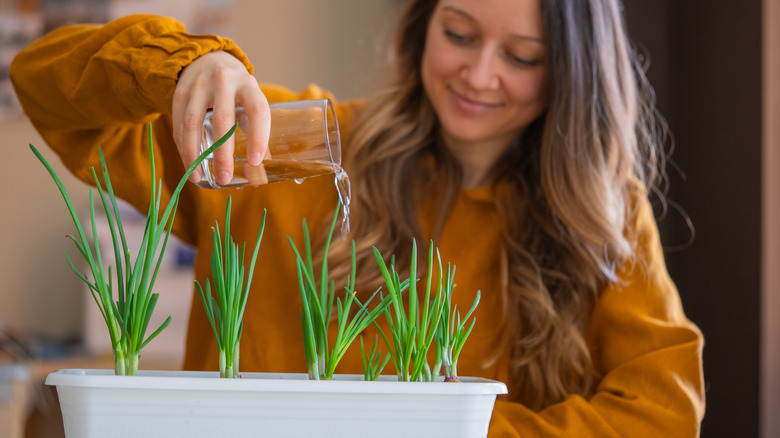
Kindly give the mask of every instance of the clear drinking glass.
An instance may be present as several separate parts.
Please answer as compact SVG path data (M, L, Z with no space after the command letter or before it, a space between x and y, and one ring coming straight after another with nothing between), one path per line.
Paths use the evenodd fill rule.
M205 188L235 188L258 185L280 181L293 180L300 183L306 178L328 174L338 174L343 171L341 167L341 146L338 124L334 108L330 99L318 99L275 103L270 104L271 114L271 126L268 152L259 166L251 166L246 159L246 149L247 139L245 133L248 119L242 107L236 108L235 121L239 125L234 135L235 148L234 155L234 174L230 183L223 185L217 183L213 166L213 153L202 162L201 167L203 176L198 185ZM214 138L212 122L212 112L208 111L205 117L202 130L201 153L210 147L220 137Z

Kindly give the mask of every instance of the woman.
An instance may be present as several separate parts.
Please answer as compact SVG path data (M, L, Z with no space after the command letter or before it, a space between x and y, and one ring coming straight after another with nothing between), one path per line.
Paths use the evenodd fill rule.
M704 409L700 331L684 317L677 291L665 268L657 230L647 198L662 162L649 86L630 49L617 0L413 0L401 20L397 42L397 73L393 82L369 101L336 104L345 150L345 166L354 183L353 230L360 262L359 283L367 291L378 279L371 258L372 245L407 264L412 238L434 241L446 260L458 266L454 302L467 307L478 289L482 292L475 328L461 356L459 373L506 381L511 393L496 403L489 436L697 436ZM247 59L231 41L214 36L189 35L171 19L136 15L102 26L79 26L57 30L19 54L10 72L22 104L44 138L73 172L86 181L100 145L104 149L120 195L143 210L149 186L143 139L145 124L151 122L168 191L197 155L198 130L206 108L214 108L219 132L233 125L233 106L242 105L252 120L249 161L260 162L268 135L267 102L329 96L314 86L299 94L274 86L257 86ZM252 241L261 209L270 211L242 337L242 370L304 372L295 269L286 236L301 242L301 219L325 225L336 203L331 180L317 177L300 186L284 183L233 192L236 241ZM194 272L201 283L208 277L211 225L222 214L228 191L208 191L189 185L182 196L174 232L199 249ZM193 305L184 368L216 369L216 350L203 310ZM344 278L347 244L339 241L333 249L334 278ZM232 169L228 147L217 156L218 179L228 181ZM338 372L360 372L360 355L353 349L343 360Z

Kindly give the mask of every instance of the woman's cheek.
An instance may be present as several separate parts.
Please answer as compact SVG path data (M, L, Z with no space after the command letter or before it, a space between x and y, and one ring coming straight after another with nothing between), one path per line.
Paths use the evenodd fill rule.
M515 102L524 103L536 103L546 107L548 94L546 77L543 70L541 71L529 71L519 74L510 82L512 85L508 90L511 97Z

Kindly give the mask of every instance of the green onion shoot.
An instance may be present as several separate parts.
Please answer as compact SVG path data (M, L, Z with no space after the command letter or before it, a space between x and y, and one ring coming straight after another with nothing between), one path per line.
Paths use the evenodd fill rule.
M235 132L236 126L195 160L184 174L161 215L162 180L157 181L153 148L151 124L148 129L148 143L151 172L151 196L142 240L134 263L131 257L105 159L101 148L99 152L105 190L99 179L94 167L90 168L109 226L114 254L116 283L110 266L104 266L98 238L95 215L95 203L90 189L90 220L93 244L87 236L68 193L61 180L52 167L38 150L30 143L30 148L49 173L58 187L65 202L77 231L77 236L68 235L87 264L91 279L77 268L66 251L66 258L72 270L87 286L107 326L114 356L115 375L136 375L141 350L170 324L170 316L147 337L146 332L158 298L153 289L168 241L175 216L180 194L189 176L205 158L220 146ZM116 301L113 290L116 286Z
M457 363L461 351L476 322L476 318L471 318L471 323L467 325L469 319L479 303L481 291L477 291L475 299L465 316L462 319L456 304L453 308L451 301L451 297L454 286L455 267L448 264L444 285L444 307L436 335L437 351L437 373L439 365L442 368L445 382L459 382L457 374Z
M381 374L384 368L391 358L391 354L388 352L382 360L381 350L378 349L378 342L379 336L375 334L373 344L366 353L362 335L360 338L361 358L364 371L364 381L376 381Z
M212 328L219 352L220 378L237 378L239 374L239 346L243 326L242 322L255 266L265 225L267 211L264 210L253 254L246 275L244 266L246 243L242 244L240 250L230 234L230 225L232 198L228 197L225 215L224 241L218 225L213 230L213 251L211 255L211 265L216 298L212 296L211 285L207 278L205 292L199 282L195 281L198 293Z
M352 241L352 270L344 290L343 300L336 296L335 281L329 280L327 259L328 251L337 219L339 209L336 208L324 248L318 283L313 262L309 231L305 220L303 221L304 253L302 254L288 235L288 240L295 254L298 278L302 301L301 318L304 340L304 349L309 378L313 380L331 380L337 365L351 344L363 330L375 321L385 310L390 303L386 298L370 311L368 305L377 294L378 290L362 306L357 299L355 290L356 262L355 245ZM336 309L336 334L333 347L328 346L328 332L335 302ZM357 312L350 318L353 303L359 306Z
M378 249L374 247L375 258L382 273L391 303L385 311L393 343L392 349L388 342L388 349L392 351L392 357L399 381L431 381L431 374L427 359L428 352L433 342L444 308L444 298L442 282L442 265L441 258L437 249L438 269L438 285L432 296L434 245L430 245L428 259L428 271L426 287L421 303L418 295L416 275L417 269L417 242L413 240L410 273L410 278L402 281L395 269L394 258L391 259L390 266L387 265ZM408 287L408 312L404 305L403 293Z

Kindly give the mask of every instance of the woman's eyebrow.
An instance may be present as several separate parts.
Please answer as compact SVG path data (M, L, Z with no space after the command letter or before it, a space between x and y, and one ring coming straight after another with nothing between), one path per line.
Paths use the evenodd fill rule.
M474 23L478 23L478 21L471 15L465 11L457 8L453 6L443 6L442 11L452 12ZM528 40L541 43L545 43L544 42L543 38L536 36L520 34L511 34L512 38L517 39L524 40Z

